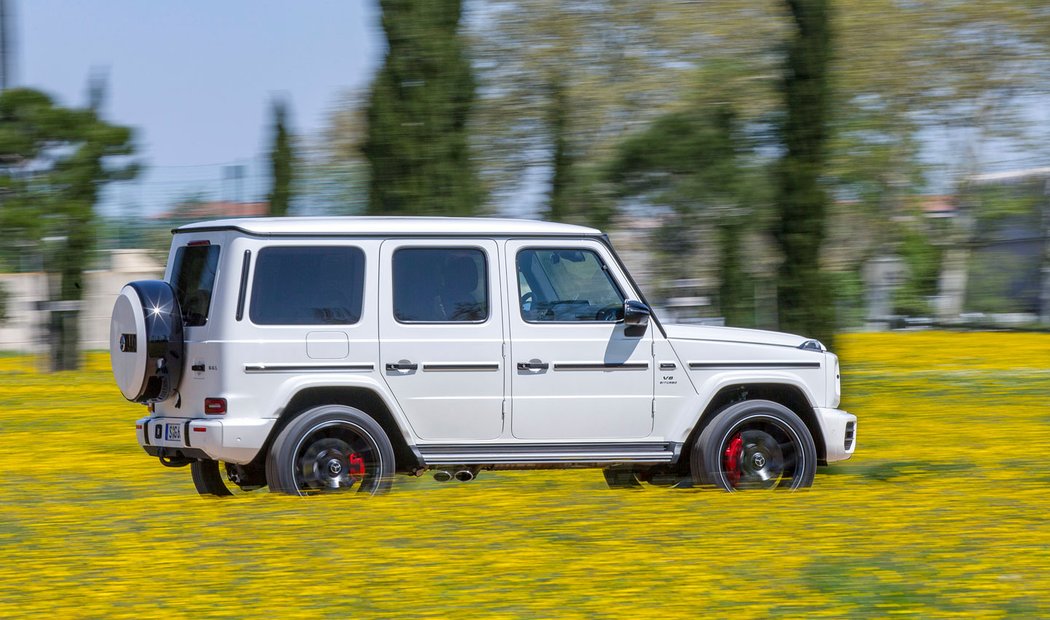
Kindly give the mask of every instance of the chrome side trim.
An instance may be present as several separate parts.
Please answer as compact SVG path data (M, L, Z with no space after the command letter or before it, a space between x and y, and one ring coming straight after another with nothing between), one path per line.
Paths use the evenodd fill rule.
M244 365L244 373L249 374L300 372L369 372L374 370L375 366L371 363L322 364L267 364L258 363Z
M431 363L423 362L423 371L428 372L457 372L480 371L500 371L500 364L497 362L461 363L450 362L452 363L440 362Z
M625 462L664 463L674 462L676 455L676 446L671 443L661 443L607 444L507 444L467 445L422 445L417 448L427 465L448 464L515 464L538 463L619 463Z
M793 369L806 368L819 369L822 365L818 362L797 362L786 361L782 362L688 362L689 370L737 369Z
M601 363L562 363L556 362L552 365L555 371L629 371L646 370L650 367L648 362Z

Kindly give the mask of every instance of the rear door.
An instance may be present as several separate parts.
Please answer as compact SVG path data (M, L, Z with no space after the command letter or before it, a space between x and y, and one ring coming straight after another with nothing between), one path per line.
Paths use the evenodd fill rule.
M384 377L417 436L424 440L450 441L496 439L503 433L504 369L504 314L500 298L500 263L496 242L489 240L465 240L458 242L413 239L384 241L380 254L381 273L379 293L380 355Z

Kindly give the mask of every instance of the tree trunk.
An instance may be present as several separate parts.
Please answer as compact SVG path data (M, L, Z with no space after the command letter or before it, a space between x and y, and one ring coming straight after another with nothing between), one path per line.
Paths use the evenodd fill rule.
M829 91L827 74L830 57L830 40L829 9L827 0L787 0L796 28L788 50L786 72L783 86L786 105L786 117L782 131L785 153L779 165L779 221L774 234L784 258L779 268L778 293L779 324L782 330L819 338L829 347L834 333L834 309L831 295L819 264L821 246L825 236L826 195L819 182L825 166Z

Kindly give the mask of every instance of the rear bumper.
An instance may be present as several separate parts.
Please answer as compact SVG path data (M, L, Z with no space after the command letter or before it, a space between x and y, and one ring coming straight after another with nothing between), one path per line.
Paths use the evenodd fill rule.
M239 464L246 464L252 461L264 445L274 424L275 419L237 419L145 417L136 422L136 435L140 446L150 455L171 457L204 458Z
M825 408L816 408L815 411L819 420L826 447L826 459L828 463L850 459L856 447L856 436L857 416L841 410Z

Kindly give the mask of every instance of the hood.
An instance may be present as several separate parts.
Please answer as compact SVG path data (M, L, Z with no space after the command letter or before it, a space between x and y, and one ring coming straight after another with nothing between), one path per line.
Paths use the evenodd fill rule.
M739 328L694 325L664 324L663 327L669 339L686 340L703 340L708 341L733 342L791 347L796 348L809 339L796 335L779 332Z

